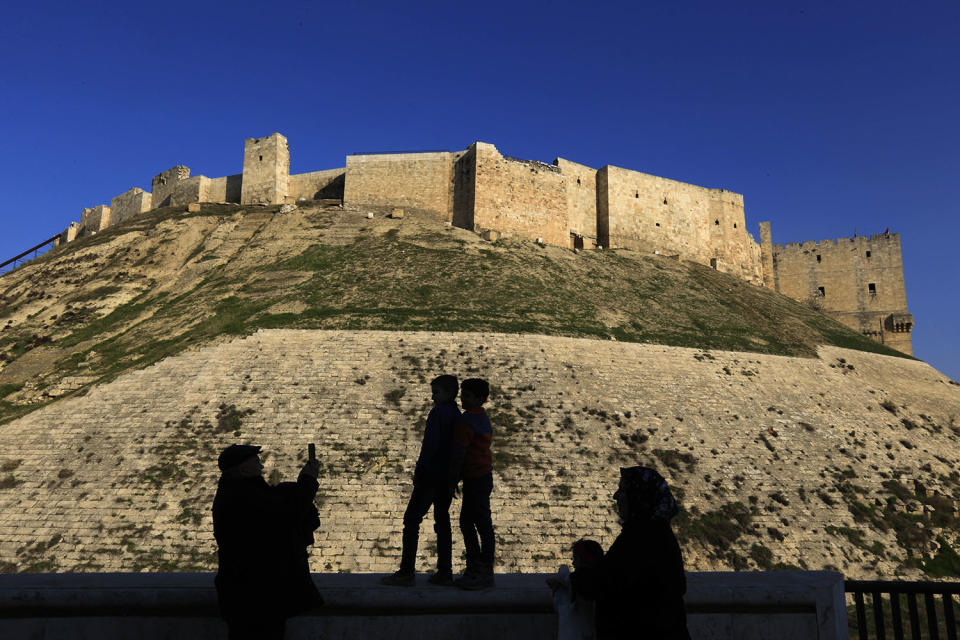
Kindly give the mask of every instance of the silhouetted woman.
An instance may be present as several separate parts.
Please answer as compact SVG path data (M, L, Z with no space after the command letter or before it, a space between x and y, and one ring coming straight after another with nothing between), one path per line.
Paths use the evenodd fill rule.
M678 508L666 482L655 470L639 466L620 469L620 485L614 496L623 529L602 560L598 570L587 573L575 571L571 578L573 589L579 594L596 602L596 627L598 640L625 638L667 640L689 640L683 598L686 588L681 550L668 521L677 513Z

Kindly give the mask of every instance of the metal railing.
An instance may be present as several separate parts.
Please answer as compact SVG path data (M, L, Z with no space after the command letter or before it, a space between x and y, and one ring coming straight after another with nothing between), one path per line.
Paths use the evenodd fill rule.
M954 595L960 594L960 583L933 582L869 581L846 580L845 592L853 595L856 620L857 637L861 640L875 639L884 640L889 637L898 640L908 637L914 640L957 640L957 634ZM865 602L866 594L870 594L870 603ZM920 611L922 607L924 615L922 622ZM938 612L937 595L941 605ZM868 609L872 609L872 615L868 616ZM922 601L918 603L918 596L922 596Z
M30 253L34 254L33 258L35 258L39 249L40 249L47 245L52 243L60 237L60 233L35 246L0 264L0 270L11 264L14 264L14 269L17 265L15 264Z

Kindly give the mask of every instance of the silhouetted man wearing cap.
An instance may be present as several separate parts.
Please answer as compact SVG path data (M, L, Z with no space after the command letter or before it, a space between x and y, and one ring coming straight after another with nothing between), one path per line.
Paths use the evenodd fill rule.
M313 543L313 532L320 524L313 500L318 488L319 463L314 459L303 466L296 482L286 482L273 487L264 482L259 456L262 447L236 444L228 447L220 454L218 463L222 473L213 505L214 534L218 545L219 568L215 581L221 614L227 623L231 640L251 638L266 639L283 639L286 618L323 603L310 577L306 547Z

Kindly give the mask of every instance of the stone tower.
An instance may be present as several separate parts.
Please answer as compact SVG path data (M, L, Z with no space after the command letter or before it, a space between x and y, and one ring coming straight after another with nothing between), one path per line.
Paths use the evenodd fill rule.
M760 222L761 254L762 258L762 270L763 286L770 289L777 290L776 284L773 257L772 240L771 223L768 221L764 222Z
M283 204L287 195L289 182L289 146L286 138L277 132L263 138L251 138L245 140L241 193L241 204Z
M172 197L176 189L178 182L188 179L190 176L190 169L183 165L177 165L153 177L151 184L152 186L151 208L156 208L168 206L172 203Z
M763 263L772 265L774 287L779 293L816 307L848 327L906 354L912 355L911 332L915 321L907 306L900 239L899 233L892 233L778 245L769 242L770 231L769 222L761 225Z

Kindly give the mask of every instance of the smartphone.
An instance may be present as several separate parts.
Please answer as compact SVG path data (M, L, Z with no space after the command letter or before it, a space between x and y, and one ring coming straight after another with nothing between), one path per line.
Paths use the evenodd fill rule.
M308 443L308 461L316 461L316 449L314 443Z

